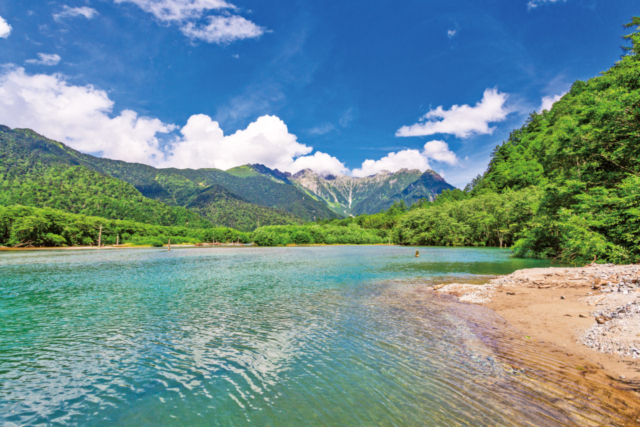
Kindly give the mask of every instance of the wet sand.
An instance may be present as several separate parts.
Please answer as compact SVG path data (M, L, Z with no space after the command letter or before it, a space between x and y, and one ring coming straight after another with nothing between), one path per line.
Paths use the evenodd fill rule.
M479 377L478 382L490 393L498 396L510 405L529 413L530 418L513 424L544 426L640 426L640 396L628 384L613 378L598 363L567 348L515 327L487 305L460 303L454 292L436 292L419 283L392 287L382 295L383 300L424 318L425 328L434 327L425 307L442 306L456 319L464 323L481 344L474 347L480 355L464 363L485 363L493 373L490 381ZM466 341L460 345L474 346ZM470 285L477 289L480 285Z
M581 365L589 375L594 375L615 389L626 390L640 398L640 351L640 304L640 266L593 265L580 268L552 268L520 270L510 275L497 278L484 285L454 284L433 287L440 293L453 295L463 302L482 305L494 311L512 327L520 331L525 340L554 345L554 352L569 358L582 360Z

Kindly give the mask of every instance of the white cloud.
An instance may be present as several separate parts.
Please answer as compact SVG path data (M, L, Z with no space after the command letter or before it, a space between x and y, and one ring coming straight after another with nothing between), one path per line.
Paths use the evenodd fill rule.
M422 155L430 159L448 164L452 166L459 164L459 160L453 152L449 150L448 144L443 141L435 140L429 142L424 145L424 149Z
M10 35L12 28L3 17L0 16L0 38L6 38Z
M456 35L457 31L457 29L451 29L453 30L448 30L447 33L448 38L451 39Z
M335 126L331 123L326 123L312 128L308 130L308 133L314 135L324 135L334 130L335 130Z
M49 66L53 66L58 64L62 58L56 54L52 54L38 53L39 59L30 59L25 61L26 63L33 64Z
M127 2L134 3L146 12L154 15L158 20L166 22L176 21L180 22L195 19L201 18L205 12L212 10L229 9L236 9L234 6L222 0L115 0L116 3L122 3Z
M488 124L505 120L510 111L505 107L508 94L498 92L496 88L484 90L483 99L474 106L464 105L453 105L450 110L445 110L440 106L424 115L419 122L410 126L403 126L396 133L397 137L423 136L437 134L451 134L461 138L466 138L476 134L492 134L495 129Z
M530 0L527 5L529 11L530 10L536 8L541 5L551 3L556 3L561 1L563 2L567 0Z
M76 86L69 84L61 75L28 74L21 68L6 68L0 78L0 122L11 127L30 128L52 139L60 141L80 151L91 153L101 153L108 158L145 163L152 163L162 155L158 145L157 134L170 132L174 127L153 118L139 117L134 111L124 110L117 116L111 117L114 102L109 99L107 93L92 86Z
M30 128L49 138L60 141L82 152L98 154L108 158L141 163L162 167L227 169L250 163L258 163L292 173L308 168L323 174L351 174L355 176L367 176L386 170L394 172L403 168L428 169L430 160L454 166L458 164L458 159L445 142L436 140L427 142L421 150L407 150L391 153L378 160L366 160L361 167L350 172L340 160L323 152L314 152L313 148L298 141L297 136L289 132L287 125L279 117L266 115L259 118L244 128L226 136L218 123L208 116L200 114L191 116L179 132L169 137L169 144L161 148L158 138L160 134L169 134L179 127L165 123L156 118L142 117L132 110L123 110L119 115L113 115L114 104L106 92L90 85L84 86L71 85L62 75L27 74L23 68L7 67L0 75L0 123L11 127Z
M311 169L317 173L326 175L327 174L335 175L342 174L349 174L350 172L348 168L340 161L337 158L321 152L315 152L314 155L298 157L287 170L290 172L294 173L303 169Z
M354 111L353 107L351 107L343 113L343 114L339 120L339 123L341 127L345 128L349 126L354 120L355 118Z
M82 16L88 19L91 19L99 14L95 9L86 6L80 7L71 7L64 5L62 11L58 13L53 15L54 20L59 21L65 18L70 18Z
M296 135L290 133L285 123L276 116L263 116L247 126L247 128L225 136L218 123L208 116L200 114L191 116L180 132L182 136L173 145L164 165L182 168L216 168L225 170L239 165L259 163L277 169L294 173L302 169L310 168L320 173L347 173L347 169L339 160L324 153L318 152L311 156L312 148L297 141Z
M181 130L182 138L172 147L171 154L167 161L168 165L183 168L197 168L210 167L222 169L227 169L249 163L260 163L270 167L282 170L289 170L294 158L311 152L312 148L298 142L296 136L289 133L286 124L276 116L262 116L242 130L238 130L233 134L225 136L218 123L206 115L200 114L191 116L186 124Z
M177 129L176 125L164 123L157 118L141 117L134 111L125 110L116 116L112 115L114 103L105 92L90 85L78 86L69 84L62 75L27 74L23 68L9 67L0 76L0 123L11 127L30 128L49 138L60 141L79 151L100 154L108 158L165 167L196 168L210 167L226 169L249 163L258 163L285 171L296 172L301 169L310 168L323 173L348 173L347 169L339 160L324 153L317 152L312 156L308 156L314 149L297 141L296 135L290 133L285 123L275 116L262 116L242 130L225 136L218 123L205 115L193 115L165 149L161 148L158 139L159 134L167 134Z
M244 18L236 15L230 16L211 16L207 18L208 24L199 26L192 22L188 22L182 26L181 31L188 37L192 39L201 40L211 43L227 43L238 40L258 37L264 33L264 29Z
M551 110L551 107L558 101L567 93L565 92L563 93L558 95L550 96L544 96L542 99L541 105L539 109L540 113L541 112L545 110Z
M368 176L384 171L395 172L403 168L414 169L418 169L424 171L431 168L429 161L430 159L452 165L456 165L460 162L455 153L449 150L448 144L442 141L435 140L426 143L421 151L414 149L409 149L390 153L386 156L378 160L365 160L362 164L361 168L352 170L352 175L357 177Z
M237 10L235 6L222 0L113 0L117 3L132 3L138 6L144 11L153 15L161 22L178 24L182 33L193 40L201 40L211 43L227 43L237 40L260 37L266 30L241 16L228 14L222 15L206 15L212 11ZM206 25L200 24L201 20L206 20Z

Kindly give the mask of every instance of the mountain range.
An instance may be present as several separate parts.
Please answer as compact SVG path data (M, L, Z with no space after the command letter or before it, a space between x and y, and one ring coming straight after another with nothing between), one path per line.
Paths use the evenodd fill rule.
M159 169L146 165L102 158L79 152L59 142L48 139L29 129L13 129L0 125L0 205L21 205L62 209L69 212L162 225L184 225L192 227L226 226L249 232L260 225L290 224L378 212L403 199L409 206L421 198L433 199L440 191L454 188L435 172L403 169L394 173L384 171L372 176L360 178L345 176L322 176L308 169L292 174L258 164L241 166L224 171L217 169Z

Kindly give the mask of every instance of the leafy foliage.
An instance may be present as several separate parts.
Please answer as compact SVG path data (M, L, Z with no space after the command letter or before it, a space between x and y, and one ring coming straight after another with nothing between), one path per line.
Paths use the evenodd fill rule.
M368 230L362 228L356 224L351 224L347 226L343 226L312 224L297 226L273 226L261 227L254 232L253 239L254 243L260 246L282 246L290 244L376 244L385 242L384 238L380 237L374 230Z
M149 166L99 158L77 152L58 142L46 139L30 130L18 129L13 130L1 125L0 130L0 205L18 204L61 209L71 212L164 225L188 225L192 227L211 227L211 221L216 225L228 225L244 230L254 230L259 224L295 224L318 218L333 218L337 216L324 204L309 197L297 187L277 180L274 176L261 174L250 166L236 168L246 172L234 175L215 169L190 170L158 169ZM210 206L203 204L202 192L213 187L220 190Z
M211 227L210 223L197 214L182 207L174 207L145 197L130 184L78 165L62 164L51 161L51 156L47 153L22 144L20 139L13 132L0 129L0 205L10 205L19 204L38 207L48 207L86 215L97 215L113 219L122 219L161 225L181 225L195 227Z
M586 82L577 81L568 93L548 111L532 115L524 128L512 133L509 139L496 150L488 171L472 192L496 191L501 193L509 189L519 189L534 185L544 188L544 194L531 229L516 247L518 255L556 257L566 260L584 261L596 259L624 262L634 261L640 258L638 215L640 204L638 189L640 182L640 36L640 19L635 17L629 27L636 27L636 31L624 37L633 44L626 50L627 54L609 70Z
M194 211L215 224L226 224L235 229L242 231L252 231L259 227L261 223L265 225L288 225L303 224L303 220L287 212L268 208L247 202L224 189L218 185L213 185L202 190L196 194L187 206L189 210Z
M404 244L439 245L512 246L518 256L558 258L566 262L610 261L615 262L638 262L640 258L640 18L634 17L628 28L636 28L633 33L624 37L633 45L625 49L626 55L609 70L586 82L577 81L568 93L548 111L533 113L523 127L512 132L509 139L495 149L487 172L473 180L464 191L456 190L444 191L432 202L425 198L413 204L407 213L396 216L387 213L331 222L369 224L381 230L392 225L394 241Z
M96 246L98 242L101 229L101 244L108 245L130 243L136 245L162 246L167 244L170 238L173 244L209 242L237 242L247 243L251 241L251 234L223 227L218 228L198 229L178 226L170 227L146 224L131 221L115 220L69 213L50 208L39 208L20 206L0 206L0 246L23 247Z

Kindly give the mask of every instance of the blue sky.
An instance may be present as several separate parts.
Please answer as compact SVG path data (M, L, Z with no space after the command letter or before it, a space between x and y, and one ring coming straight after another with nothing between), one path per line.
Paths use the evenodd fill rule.
M528 114L566 92L574 80L591 78L610 67L620 57L624 22L640 12L636 0L562 0L340 1L284 0L276 3L252 0L96 0L40 1L0 0L0 123L15 127L28 127L82 151L113 158L161 166L226 168L257 162L293 172L307 166L324 173L345 173L360 176L403 167L431 168L444 174L448 182L461 187L486 168L491 150L525 121Z

